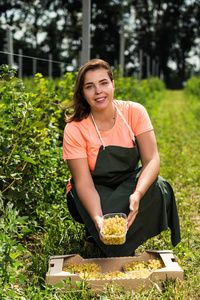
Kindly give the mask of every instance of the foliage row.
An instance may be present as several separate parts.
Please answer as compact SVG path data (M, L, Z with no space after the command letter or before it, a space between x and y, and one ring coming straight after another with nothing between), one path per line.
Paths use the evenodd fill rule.
M198 97L199 99L200 95L200 78L198 77L192 77L192 78L188 80L186 84L185 89L188 94L191 94Z

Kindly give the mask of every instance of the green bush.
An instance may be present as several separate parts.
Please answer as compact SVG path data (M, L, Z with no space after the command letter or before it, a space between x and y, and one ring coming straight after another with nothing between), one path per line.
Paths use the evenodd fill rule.
M19 213L11 202L7 203L7 205L4 204L2 198L0 198L0 238L1 242L0 247L0 295L2 295L5 290L9 291L8 294L13 294L11 287L13 285L19 284L20 281L24 281L25 278L21 271L24 266L20 258L24 254L28 253L26 249L22 245L19 240L22 239L22 234L27 233L31 231L27 226L27 222L28 216L20 217Z
M0 139L1 166L0 175L0 189L5 201L11 201L22 211L26 214L30 214L35 213L35 208L42 203L57 203L61 193L64 195L64 188L69 175L66 165L62 159L62 143L59 139L60 135L58 124L58 117L62 116L64 120L63 110L57 104L57 97L54 93L48 92L46 83L41 76L36 76L38 93L28 93L24 92L23 82L16 78L12 77L5 81L1 88L0 119L0 129L2 133Z
M48 264L49 256L58 253L78 252L82 240L82 251L84 251L84 227L76 224L70 217L66 203L66 187L70 174L66 164L62 158L62 132L59 126L59 120L64 119L64 111L57 93L50 89L49 82L37 73L35 80L35 92L26 92L22 81L12 76L15 71L7 66L1 66L0 71L0 128L1 132L0 141L0 194L1 198L0 217L0 235L1 239L0 252L0 278L1 286L0 295L13 294L15 289L15 294L13 298L17 299L18 269L24 268L22 253L24 249L18 240L22 239L23 244L34 252L29 255L26 271L36 285L43 283ZM69 102L71 87L65 87L65 101ZM25 278L20 275L21 281L20 286L27 285ZM61 85L69 81L70 77L66 75Z
M185 92L189 93L195 96L200 97L200 78L198 77L193 77L189 79L186 83L185 88Z

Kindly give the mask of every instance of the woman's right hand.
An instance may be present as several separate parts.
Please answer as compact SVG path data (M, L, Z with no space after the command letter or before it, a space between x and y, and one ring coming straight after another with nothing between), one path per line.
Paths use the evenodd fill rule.
M130 195L129 199L130 205L129 204L130 212L127 219L128 224L127 228L129 228L131 226L135 219L138 213L140 200L141 198L141 194L136 192L134 192L134 193Z

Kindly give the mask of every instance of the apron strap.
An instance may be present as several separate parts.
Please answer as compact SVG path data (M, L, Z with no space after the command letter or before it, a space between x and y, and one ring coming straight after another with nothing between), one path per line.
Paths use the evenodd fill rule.
M103 150L105 150L105 145L100 133L100 132L95 122L94 118L92 114L92 112L90 113L91 115L91 117L95 127L97 131L99 137L101 141L103 146Z
M133 132L131 128L127 122L125 118L121 112L114 103L113 103L119 114L125 123L129 130L132 136L132 138L135 145L135 137Z

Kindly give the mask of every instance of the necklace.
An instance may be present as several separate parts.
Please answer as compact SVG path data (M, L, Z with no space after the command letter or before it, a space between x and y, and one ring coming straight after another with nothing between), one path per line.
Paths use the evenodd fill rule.
M115 120L116 119L116 106L114 105L114 116L113 116L113 119ZM115 122L115 121L114 121ZM114 123L115 124L115 123Z
M131 128L127 122L125 118L122 113L121 111L120 113L120 111L114 103L115 110L118 112L119 115L122 119L126 125L130 132L132 136L134 146L136 146L134 133L133 132ZM103 148L104 151L105 149L105 145L100 133L100 132L95 122L94 118L92 114L92 112L90 112L91 118L95 127L97 132L102 144ZM115 111L113 119L116 117L116 113Z

